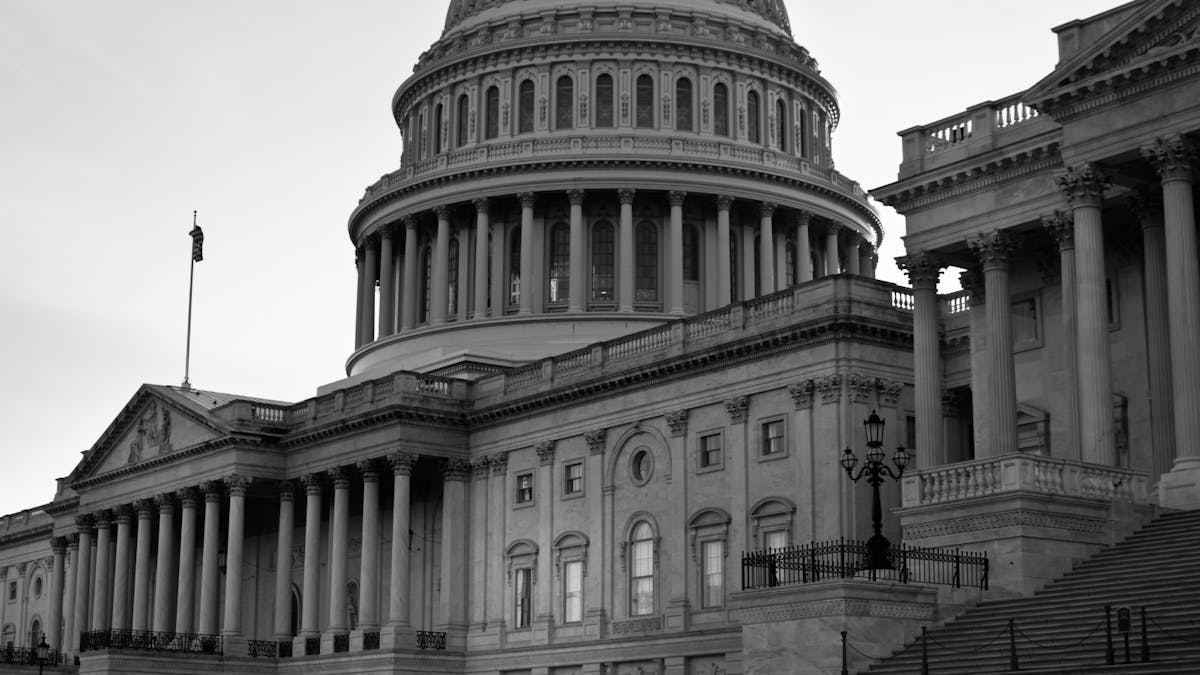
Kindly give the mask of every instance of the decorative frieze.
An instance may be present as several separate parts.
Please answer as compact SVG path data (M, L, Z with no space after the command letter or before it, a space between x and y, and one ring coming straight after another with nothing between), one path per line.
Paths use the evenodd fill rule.
M862 375L856 373L852 373L849 378L849 386L852 402L859 403L870 403L873 401L877 386L876 378Z
M905 385L903 381L896 381L880 378L877 383L879 395L880 404L884 406L893 407L897 405L901 394Z
M840 402L841 398L841 375L834 373L814 379L815 386L820 395L823 404L835 404Z
M742 424L746 421L748 410L748 397L743 395L729 399L725 401L725 408L730 417L730 424Z
M540 465L549 465L553 464L556 450L555 442L552 440L547 440L537 443L534 447Z
M687 431L687 421L689 413L688 409L681 409L667 412L664 416L670 430L672 437L678 437L686 435Z
M589 448L590 454L599 454L604 452L606 441L606 428L597 428L584 432L584 438Z
M662 630L662 621L661 617L645 618L625 621L613 622L610 627L612 634L617 635L641 633L658 632Z
M489 456L489 462L492 468L492 474L498 476L507 474L508 455L508 451L502 451Z
M949 519L906 526L903 534L905 541L974 532L983 532L994 534L999 528L1010 527L1030 527L1050 529L1092 535L1101 535L1107 532L1108 524L1106 520L1062 513L1051 513L1034 510L1014 510L1007 512L954 517Z
M864 616L899 619L930 620L934 618L935 605L931 603L911 603L879 600L837 598L748 608L741 612L742 625L826 617Z
M797 410L808 409L812 406L815 390L815 385L813 380L809 379L793 384L788 387L788 392L793 400Z

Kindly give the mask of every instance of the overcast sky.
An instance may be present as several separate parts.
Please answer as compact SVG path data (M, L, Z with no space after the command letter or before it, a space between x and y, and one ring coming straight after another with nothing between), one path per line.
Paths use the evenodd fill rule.
M205 261L197 265L191 380L197 388L296 401L312 396L317 386L340 378L354 338L354 254L345 226L365 186L398 166L402 143L389 112L390 97L443 27L446 0L236 0L0 0L0 383L0 514L13 512L52 500L56 478L67 474L143 383L180 384L183 373L192 210L206 233ZM811 51L841 96L842 122L833 139L837 168L869 189L894 181L900 158L898 132L1025 89L1049 72L1057 59L1053 26L1109 9L1113 0L1013 0L1000 4L975 0L788 2L795 39ZM881 206L887 236L880 276L903 282L890 260L902 252L903 219Z

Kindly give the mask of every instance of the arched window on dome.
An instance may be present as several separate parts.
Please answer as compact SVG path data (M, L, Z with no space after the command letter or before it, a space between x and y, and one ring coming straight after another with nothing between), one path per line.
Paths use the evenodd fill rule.
M787 113L785 101L781 98L776 101L776 130L778 149L782 152L787 152Z
M728 87L723 83L718 83L714 85L713 94L713 107L714 133L719 136L727 137L730 135L729 124L729 102Z
M449 245L449 251L447 272L448 280L448 296L447 317L451 318L455 316L457 312L458 302L458 277L459 255L460 248L458 238L451 238Z
M638 224L635 235L635 301L641 303L657 303L659 299L658 286L658 228L653 222L643 221Z
M430 246L426 244L423 251L421 259L422 279L422 303L420 309L419 323L424 323L428 322L430 318L431 292L431 265L432 259Z
M565 304L569 298L569 276L570 236L568 224L559 221L550 229L549 245L550 249L549 262L549 301L553 304Z
M574 83L572 77L564 74L556 80L555 109L555 128L561 130L574 128L573 117L574 95Z
M643 74L638 77L636 81L635 104L635 126L639 128L653 128L655 124L654 105L654 80L651 75Z
M486 139L495 139L499 134L499 89L495 85L487 89L485 97L485 135Z
M614 287L615 265L615 239L613 225L607 221L601 221L593 225L591 247L591 297L593 301L604 303L613 301L615 297Z
M440 103L435 106L434 121L430 132L433 142L433 149L434 155L441 154L443 150L442 145L442 138L441 129L443 124L444 112L444 105Z
M521 289L521 226L515 226L510 234L509 253L509 294L508 301L511 306L519 306Z
M614 81L612 75L605 73L598 76L595 83L595 127L600 128L611 128L615 127L614 104Z
M754 143L761 143L761 138L760 101L758 93L754 91L750 91L747 95L747 134L749 142Z
M803 108L801 108L798 115L799 131L799 150L802 157L808 158L810 153L809 132L809 127L807 117L807 111Z
M630 535L628 568L630 572L629 584L630 594L629 615L634 616L649 615L655 613L655 536L651 527L647 522L643 521L635 525Z
M469 95L463 94L458 98L457 109L457 124L456 147L461 147L467 144L469 137Z
M680 78L676 83L676 130L683 131L694 131L693 114L693 88L692 81L687 78Z
M426 133L427 135L425 114L423 111L418 114L415 124L415 132L413 137L416 139L416 152L418 160L425 158L426 148Z
M518 133L529 133L534 131L535 101L535 85L533 79L527 79L522 81L519 86L518 99Z

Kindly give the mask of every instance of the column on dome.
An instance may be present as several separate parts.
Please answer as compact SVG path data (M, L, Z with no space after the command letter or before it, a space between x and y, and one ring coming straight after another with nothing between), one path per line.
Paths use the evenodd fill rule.
M759 278L762 295L772 294L776 289L775 280L775 265L773 215L777 207L774 203L762 202L760 206L760 217L759 238L760 242L759 261Z
M109 628L109 600L112 587L109 551L111 547L111 539L113 519L111 513L106 510L96 514L95 520L97 553L95 565L95 574L96 578L94 596L91 609L91 621L90 625L92 630L104 630Z
M755 229L743 221L741 227L741 239L739 250L741 261L742 300L749 300L757 297L757 271L755 263Z
M814 274L812 263L812 256L810 234L810 226L812 218L812 213L805 211L798 211L795 218L796 237L797 283L805 283L813 280Z
M441 572L442 587L436 622L440 628L448 633L448 637L465 635L466 625L466 588L467 584L466 569L467 516L466 511L466 483L470 474L470 465L463 460L449 459L443 468L443 494Z
M999 231L992 231L968 240L968 245L979 259L983 270L986 299L986 338L988 365L988 447L984 449L985 457L994 457L1017 451L1016 426L1016 397L1009 281L1009 262L1012 246L1009 236Z
M1066 387L1064 402L1066 423L1063 457L1079 461L1081 457L1079 439L1079 369L1076 349L1078 326L1076 281L1076 263L1074 241L1074 224L1070 213L1058 211L1042 219L1043 226L1054 238L1057 244L1060 258L1063 334L1063 352Z
M226 638L242 635L241 621L243 580L242 576L244 541L245 497L251 479L243 476L233 475L224 480L229 493L228 525L227 530L226 557L225 598L221 635Z
M1097 166L1089 163L1069 168L1055 179L1072 209L1074 228L1078 327L1077 336L1077 350L1079 374L1080 445L1082 460L1110 466L1117 464L1112 407L1112 381L1107 308L1106 271L1102 227L1101 204L1107 179ZM1180 364L1174 364L1176 374Z
M300 637L319 637L319 589L321 522L321 502L322 488L320 474L308 474L301 477L301 483L306 487L306 508L303 583L303 591L302 616Z
M155 583L152 622L152 630L156 632L172 632L173 626L171 611L174 597L170 584L174 565L175 536L174 525L175 503L172 495L168 494L159 494L153 499L158 509L159 522L158 527L158 551L155 569Z
M471 282L472 269L470 265L471 249L470 243L471 237L470 223L464 219L458 223L456 239L457 245L456 277L454 281L454 297L451 304L455 311L455 318L460 323L466 321L469 315L469 301L473 293Z
M569 255L568 312L578 312L583 310L584 306L584 236L583 209L584 191L580 189L573 189L566 191L570 207L569 236Z
M922 451L917 457L921 468L930 468L947 464L949 460L943 434L942 390L942 370L939 341L939 303L937 287L942 265L937 255L928 251L915 251L906 256L897 258L897 265L908 273L914 296L913 322L914 330L914 369L916 445Z
M488 314L488 245L490 228L489 215L490 201L486 198L478 198L472 201L476 211L475 253L474 268L474 285L473 312L470 318L479 319L486 318ZM497 310L503 306L501 297L496 297ZM495 311L495 316L501 316L503 311ZM502 260L496 260L495 264L501 264Z
M1150 432L1152 447L1152 479L1170 470L1175 459L1174 436L1174 417L1170 341L1170 322L1166 237L1161 197L1161 193L1140 195L1128 199L1128 205L1141 223L1144 257L1143 269L1144 283L1145 322L1147 342L1147 368L1151 425Z
M520 254L520 282L519 315L530 315L533 311L533 303L534 285L537 279L534 273L533 244L534 215L533 208L537 197L532 191L517 194L521 207Z
M488 232L491 233L491 275L490 283L491 315L495 317L504 317L506 306L509 302L510 294L509 286L506 280L506 272L511 273L506 267L508 252L506 234L506 218L502 217L497 218L489 215L490 225L488 229L484 234L486 241ZM488 302L487 291L485 291L485 307L481 318L488 315ZM485 243L485 273L488 266L487 261L487 247Z
M294 484L288 480L279 482L278 489L279 512L277 534L276 566L274 584L274 605L272 638L277 641L288 640L292 637L290 624L291 614L292 551L295 522L295 493Z
M402 286L403 298L401 302L401 331L411 330L415 327L418 314L419 301L419 286L418 275L420 264L420 259L418 249L418 242L417 219L413 216L409 215L402 218L405 234L405 246L403 268L403 282Z
M431 273L429 294L430 298L429 318L428 325L439 325L446 323L448 308L449 276L449 245L451 236L450 223L450 208L444 204L436 208L437 220L437 227Z
M687 193L682 191L669 191L668 196L670 211L669 230L667 240L667 259L666 272L668 276L668 285L669 311L674 314L684 314L683 279L683 207Z
M74 598L75 602L72 634L69 641L69 647L77 650L79 645L79 635L88 630L91 582L91 561L94 520L90 514L76 517L79 537L78 541L79 549L75 581L76 589Z
M67 544L67 538L59 536L51 538L51 549L53 558L49 592L49 619L46 628L46 640L52 650L61 650L61 639L60 630L63 618L63 598Z
M636 192L634 188L619 188L618 193L620 208L618 231L618 295L620 312L634 312L635 272L635 259L633 209Z
M176 496L179 500L181 508L178 576L177 580L175 629L176 633L192 633L194 624L194 604L196 543L196 531L198 499L194 488L184 488L176 492Z
M825 272L826 276L839 274L841 271L841 265L839 247L839 233L841 226L832 222L827 225L825 232L826 237L825 246Z
M137 525L132 618L131 628L135 631L146 631L150 629L149 616L149 595L152 535L153 531L153 502L149 499L139 499L135 503L138 521Z
M364 294L366 272L365 267L365 252L362 246L356 247L356 306L355 329L355 349L359 348L364 344L362 327L364 319L364 304L365 292Z
M847 273L854 275L861 275L862 272L861 259L859 251L859 242L861 238L858 234L852 232L849 237L850 241L847 247L845 257Z
M1161 178L1165 229L1167 290L1175 441L1176 452L1172 473L1186 471L1190 473L1200 470L1200 449L1195 440L1200 434L1200 357L1193 343L1200 332L1200 271L1197 260L1196 220L1192 193L1196 150L1179 135L1159 140L1143 150L1143 155L1155 168ZM1162 505L1197 507L1196 480L1191 477L1183 481L1173 478L1163 488Z
M346 631L347 567L347 556L349 521L350 471L343 467L334 467L329 472L334 484L334 498L330 540L330 558L329 571L330 597L328 625L331 632L337 633Z
M374 631L379 629L378 603L379 591L379 545L380 541L379 518L379 479L374 460L365 460L358 463L357 468L362 478L363 486L361 547L359 581L360 585L358 617L358 628L364 631Z
M378 276L379 262L379 240L377 236L370 236L364 244L365 270L363 279L362 294L363 299L362 308L362 344L368 344L374 341L375 337L376 300L375 287Z
M417 460L417 455L403 452L392 452L387 457L393 473L393 490L389 602L389 625L393 637L410 629L410 600L409 595L410 561L409 539L410 515L411 474Z
M396 286L395 251L395 240L397 233L391 224L383 226L381 232L379 274L380 302L378 329L378 337L383 338L395 333Z
M720 195L716 198L717 208L717 284L718 306L727 306L732 302L731 285L732 287L731 266L732 260L730 232L730 211L734 198L726 195Z
M860 260L859 265L861 274L871 278L875 278L875 262L877 258L874 252L874 249L870 243L865 241L859 246L858 253Z
M219 483L209 481L202 484L200 488L204 495L205 507L201 560L200 603L199 612L198 633L206 635L216 635L218 630L219 582L218 555L221 503L221 491Z

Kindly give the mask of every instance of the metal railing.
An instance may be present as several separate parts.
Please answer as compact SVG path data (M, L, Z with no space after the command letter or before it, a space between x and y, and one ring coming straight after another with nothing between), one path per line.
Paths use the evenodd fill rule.
M987 589L989 568L986 554L950 549L919 548L898 544L891 547L888 554L889 568L873 568L868 565L869 552L865 542L841 539L835 541L821 542L742 553L742 589L748 590L817 582L840 578L864 577L873 581L882 579L904 583L930 584Z
M368 631L363 633L363 650L376 650L380 648L380 631Z
M223 647L221 636L189 633L175 633L123 630L97 630L80 634L80 651L116 649L122 650L172 652L221 655Z
M339 653L348 652L350 645L350 638L349 633L339 633L333 635L333 653Z
M36 648L2 648L0 652L0 664L9 665L18 665L56 667L64 663L64 655L55 650L50 650L44 664L39 660Z
M293 655L293 642L290 640L279 640L278 645L277 654L279 658L291 658Z
M446 633L434 631L417 631L416 636L417 649L421 649L446 650Z
M248 640L248 653L250 657L257 657L278 658L279 642L272 640Z
M305 656L318 655L321 653L321 639L318 637L309 637L305 639Z

